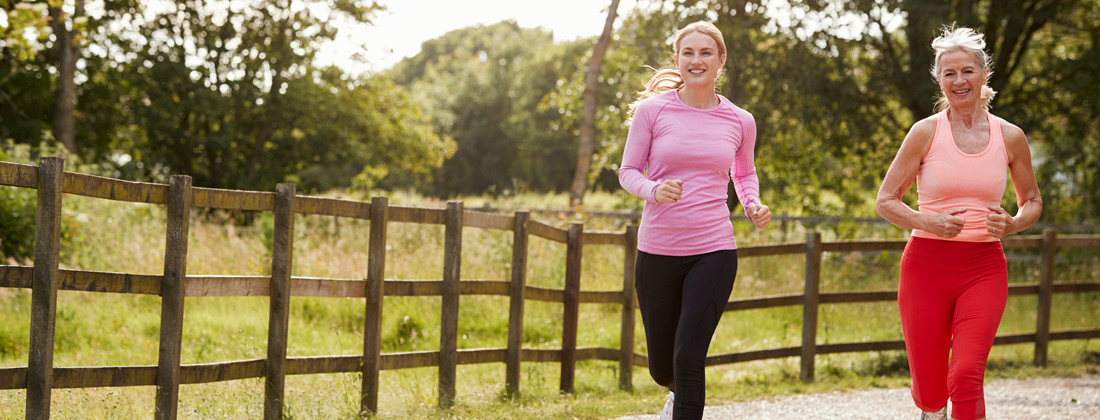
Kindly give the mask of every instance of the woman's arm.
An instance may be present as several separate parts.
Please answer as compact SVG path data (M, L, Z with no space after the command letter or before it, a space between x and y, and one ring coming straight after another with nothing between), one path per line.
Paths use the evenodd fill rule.
M757 130L754 117L746 111L738 110L742 131L742 137L740 145L735 153L734 160L730 173L734 188L740 202L746 210L746 215L752 218L747 206L751 204L760 204L759 182L755 167L754 158Z
M652 139L652 118L649 112L649 108L646 103L642 103L636 110L631 122L624 148L622 160L619 170L618 176L621 186L630 193L648 202L657 201L657 187L661 185L664 180L651 180L646 177L646 171Z
M952 209L936 215L926 215L913 210L900 199L914 182L922 160L929 150L936 128L936 118L927 118L915 124L906 136L895 158L887 171L877 196L876 209L880 216L902 229L920 229L948 239L955 236L962 230L965 220L957 215L966 209Z
M993 236L1000 237L1019 232L1033 225L1041 215L1042 207L1042 201L1032 165L1030 150L1026 136L1021 129L1007 122L1002 122L1002 130L1007 154L1009 161L1008 165L1017 196L1018 211L1015 216L1009 217L1003 209L993 207L987 222Z
M771 214L769 207L761 203L759 191L759 180L755 167L754 158L757 130L754 117L746 111L740 110L739 115L742 126L742 141L735 155L735 159L730 172L735 191L747 217L760 229L766 228L770 223Z

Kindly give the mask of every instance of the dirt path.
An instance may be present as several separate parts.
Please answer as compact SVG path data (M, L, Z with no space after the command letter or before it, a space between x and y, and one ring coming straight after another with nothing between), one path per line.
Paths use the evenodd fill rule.
M919 412L913 404L907 389L894 388L810 394L762 399L706 408L704 419L711 420L878 420L919 419ZM1038 378L1019 380L1010 379L989 381L985 386L988 420L1039 420L1100 419L1100 374L1077 378ZM656 414L621 417L617 420L657 420ZM660 407L655 407L653 413L659 412Z

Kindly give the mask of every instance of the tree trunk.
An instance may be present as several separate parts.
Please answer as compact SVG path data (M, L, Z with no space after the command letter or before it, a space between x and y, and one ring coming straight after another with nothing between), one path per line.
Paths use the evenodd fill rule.
M247 165L247 171L244 179L238 188L253 189L257 189L256 180L263 160L266 144L272 139L274 129L271 125L275 122L263 117L261 124L256 133ZM279 89L284 81L281 73L274 69L274 75L272 79L272 87L269 93L267 94L263 105L265 109L278 110L278 100L280 96Z
M930 46L934 37L938 36L940 26L949 21L950 5L936 3L929 5L916 5L904 4L902 9L906 11L908 20L905 30L907 43L905 51L908 57L904 67L891 72L903 96L902 103L909 111L914 122L918 121L932 114L938 87L929 73L929 67L934 59L934 53ZM889 36L884 34L882 42L891 42Z
M267 143L271 140L274 134L276 120L268 112L262 120L255 137L248 162L246 175L241 187L248 189L259 189L257 178L262 165ZM264 108L276 111L280 109L282 94L282 87L287 78L286 73L290 60L279 54L269 53L269 62L271 70L272 80L269 91L264 99ZM288 33L290 28L286 18L279 21L272 43L274 51L284 47L290 42Z
M573 180L570 190L570 208L575 209L582 204L584 195L588 186L588 179L595 150L597 95L600 74L604 57L610 41L619 0L612 0L602 33L595 45L592 56L587 65L585 81L585 88L582 98L584 105L582 119L580 143L578 149L577 162Z
M1030 43L1035 34L1049 23L1056 22L1065 11L1077 8L1077 0L1023 0L988 10L984 32L987 38L987 49L995 60L995 66L990 87L998 92L1011 86L1007 83L1021 61L1028 53Z
M66 26L67 19L60 7L52 7L47 8L51 19L51 26L56 39L55 46L58 56L57 61L58 79L55 94L53 122L53 132L55 139L71 152L76 152L74 137L75 83L76 62L79 58L80 48L78 44L73 42L77 28L71 30ZM76 0L73 18L85 16L84 0Z

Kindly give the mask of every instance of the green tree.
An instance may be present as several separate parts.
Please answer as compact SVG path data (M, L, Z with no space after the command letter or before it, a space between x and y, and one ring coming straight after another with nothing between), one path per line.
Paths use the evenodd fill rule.
M657 68L672 62L672 50L666 41L680 22L678 15L657 9L640 13L636 10L625 16L608 49L597 81L599 85L596 103L601 104L595 112L595 145L592 164L588 174L590 188L608 191L620 191L617 175L618 166L621 161L622 150L629 127L627 109L649 76L646 67ZM591 54L590 50L569 55L570 70L558 81L556 89L548 94L539 106L540 110L557 111L550 123L552 129L566 132L579 137L585 101L581 99L586 87L586 66ZM632 200L625 200L633 206L636 202Z
M425 192L441 196L489 193L507 193L516 189L561 190L567 187L575 155L576 138L566 132L554 130L545 119L548 113L532 109L552 88L563 68L561 51L574 51L576 47L555 45L551 34L540 29L522 29L514 22L506 21L493 25L459 29L424 43L420 54L401 61L386 73L397 83L408 87L416 101L424 106L438 134L454 139L457 147L454 155L436 172ZM529 165L541 168L534 172Z
M352 77L335 68L319 68L312 63L319 44L336 36L330 18L339 15L367 23L377 4L347 1L279 1L255 9L238 3L218 4L182 0L150 19L137 18L131 31L103 30L93 34L93 39L105 48L87 58L89 79L82 86L80 126L94 148L86 153L117 162L121 175L143 179L161 179L170 172L193 175L195 185L247 189L271 189L276 182L297 181L305 191L353 185L370 188L389 173L425 173L454 152L451 140L436 135L417 106L402 89L381 76ZM311 5L326 5L332 12L332 17L312 13ZM134 13L136 9L117 9L117 13Z
M928 73L933 55L929 45L941 26L955 22L983 31L997 63L991 85L1000 92L993 112L1022 126L1031 136L1040 168L1040 185L1064 186L1058 179L1076 179L1066 196L1094 197L1096 189L1081 189L1096 171L1087 158L1055 163L1045 152L1063 147L1066 156L1085 156L1093 143L1088 121L1095 121L1096 89L1089 91L1095 60L1088 62L1092 46L1086 27L1094 16L1095 2L1036 0L938 2L934 1L790 1L785 4L740 0L662 2L684 22L701 19L713 20L724 32L729 50L724 89L726 96L756 115L759 129L757 162L766 196L776 198L782 210L821 214L874 215L871 203L879 181L911 123L932 113L933 98L939 91ZM1073 131L1083 137L1070 141L1050 138L1037 127L1065 127L1065 109L1076 109ZM1095 198L1082 198L1072 221L1095 218ZM1075 85L1051 80L1052 69L1060 64ZM1022 95L1041 91L1049 93L1042 99ZM1058 87L1037 81L1053 81Z
M580 117L579 109L561 107L550 102L550 96L571 77L577 73L577 57L583 57L591 48L591 44L581 39L534 51L530 63L521 74L516 74L519 95L513 103L513 110L505 124L505 131L511 139L517 142L517 152L513 166L517 183L532 191L565 191L568 187L576 158L579 126L565 123L566 115Z
M8 14L0 51L5 59L0 70L0 136L33 145L52 134L53 121L62 114L74 115L75 142L84 161L109 166L108 175L163 182L170 173L192 174L196 185L227 188L270 189L279 181L301 182L303 191L355 185L369 189L386 177L406 178L428 174L454 152L454 142L433 132L428 117L403 89L382 76L350 76L335 68L321 68L313 64L317 48L337 34L332 22L338 18L368 23L380 6L369 0L280 0L256 6L237 2L179 1L161 4L157 13L148 12L137 0L114 0L101 2L103 13L88 21L55 15L78 7L59 7L60 1L37 5L2 3ZM57 64L63 52L72 52L75 46L84 46L74 80L75 112L55 110L54 84L67 77ZM59 28L69 31L73 47L62 48L57 36L46 37Z
M1 0L0 5L5 14L0 41L0 51L6 63L10 60L27 61L35 56L43 48L49 37L49 30L48 3L34 3L27 1L19 1Z
M6 13L1 46L3 62L0 72L0 86L4 86L4 91L0 98L10 105L17 103L15 96L31 92L37 97L41 78L46 78L53 84L52 91L47 103L53 105L49 117L53 137L70 151L77 151L74 139L77 65L90 21L85 13L84 0L50 0L42 2L0 2ZM33 129L42 116L17 111L15 113L29 119L16 129ZM21 74L29 69L44 68L51 70L44 74L33 74L34 80L28 80ZM35 144L40 136L35 134L23 140ZM28 86L14 86L20 82L27 82ZM36 101L47 100L39 96ZM12 85L9 92L8 83Z
M50 99L53 91L54 81L48 70L50 63L49 53L35 54L18 58L19 53L10 48L3 48L3 61L0 65L0 139L16 139L22 142L35 144L46 138L51 138L52 103Z
M1013 112L1018 124L1026 130L1035 151L1037 176L1044 199L1044 219L1068 222L1100 221L1100 29L1095 24L1100 18L1100 1L1090 0L1061 18L1048 29L1037 33L1031 40L1031 57L1020 64L1014 77L1008 83L1014 87L1005 98L1012 101L1004 112Z
M6 17L0 24L0 121L0 139L12 138L30 144L36 144L45 138L52 138L51 126L54 84L57 78L48 70L53 66L55 53L49 47L52 30L50 23L49 4L42 2L34 3L26 1L0 1Z
M905 127L931 113L932 97L939 93L928 72L934 57L929 45L941 26L953 23L972 27L986 35L987 47L995 61L990 86L999 93L994 103L994 113L1020 126L1029 136L1035 153L1040 187L1047 199L1043 219L1077 222L1099 218L1096 204L1100 195L1096 179L1096 134L1097 98L1100 94L1095 79L1097 68L1094 20L1097 16L1097 2L1074 0L976 0L948 3L933 1L878 2L869 0L840 3L870 26L862 38L855 40L855 46L863 51L844 64L845 68L856 70L845 74L844 83L861 87L883 105L895 100L907 111L883 122ZM823 36L831 40L839 38L838 31L832 30ZM888 20L904 17L894 30ZM859 80L859 69L874 76ZM1015 202L1007 202L1009 209L1014 210Z

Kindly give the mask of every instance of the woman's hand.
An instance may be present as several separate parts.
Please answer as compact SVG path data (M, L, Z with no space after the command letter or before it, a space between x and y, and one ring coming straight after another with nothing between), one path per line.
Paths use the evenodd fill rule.
M1016 231L1015 226L1015 219L1009 215L1005 210L999 207L987 207L991 211L987 216L987 230L990 236L1000 239Z
M746 212L749 218L759 229L763 229L770 225L770 219L771 215L769 207L765 205L755 203L751 203L746 206Z
M924 230L941 237L948 238L952 238L958 235L965 225L965 219L956 215L964 213L968 210L961 208L957 208L933 215L931 220Z
M683 180L664 180L656 189L654 196L655 201L659 203L676 203L681 199Z

